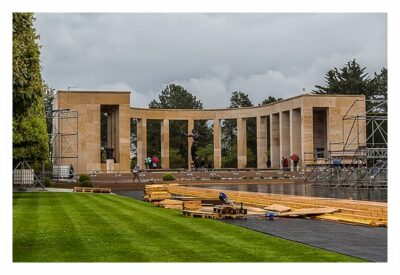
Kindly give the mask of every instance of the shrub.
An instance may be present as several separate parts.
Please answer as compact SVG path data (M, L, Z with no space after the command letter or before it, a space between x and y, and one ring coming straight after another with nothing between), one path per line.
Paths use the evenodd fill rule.
M44 186L47 187L51 187L52 185L52 181L49 177L45 177L44 180Z
M163 181L172 181L176 179L169 173L165 173L163 176Z
M82 174L82 176L81 174L79 178L80 186L83 187L93 187L93 184L91 183L90 176L86 174Z
M80 187L93 187L93 184L89 181L84 181L80 182Z
M80 174L79 181L79 182L83 182L88 181L90 182L90 176L86 174L82 174L81 176Z

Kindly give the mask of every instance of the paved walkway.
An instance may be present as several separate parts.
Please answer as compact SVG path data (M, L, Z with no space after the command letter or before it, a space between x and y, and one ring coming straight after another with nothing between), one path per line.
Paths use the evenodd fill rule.
M387 228L379 227L370 227L353 225L308 219L280 218L273 220L252 218L245 220L223 220L226 222L279 237L299 242L313 246L356 257L375 262L387 262Z

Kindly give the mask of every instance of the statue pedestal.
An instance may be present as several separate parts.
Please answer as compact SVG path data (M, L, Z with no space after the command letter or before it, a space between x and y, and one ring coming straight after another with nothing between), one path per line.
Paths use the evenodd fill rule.
M107 159L106 162L106 169L107 173L111 173L114 172L114 159Z

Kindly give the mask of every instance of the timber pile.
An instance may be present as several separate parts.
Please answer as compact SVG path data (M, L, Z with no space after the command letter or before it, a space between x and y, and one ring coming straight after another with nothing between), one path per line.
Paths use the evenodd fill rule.
M195 211L199 210L202 206L202 204L200 200L196 200L192 201L184 201L183 204L183 210L195 210Z
M183 205L182 201L178 200L168 199L163 200L158 202L155 202L154 205L157 206L164 208L172 209L181 210L183 209Z
M220 192L225 192L229 197L229 198L237 203L241 202L247 205L266 207L275 204L282 205L293 209L312 208L317 208L330 207L339 209L332 214L325 214L324 219L330 219L335 221L335 217L340 215L340 220L343 221L347 220L351 223L358 220L360 224L368 224L386 226L387 224L387 203L340 199L322 198L275 194L258 193L250 192L234 191L211 189L200 188L184 186L171 186L169 190L172 194L213 199L218 198Z
M275 204L273 204L269 206L262 208L265 210L281 213L282 212L286 212L291 210L291 208L283 205Z
M168 191L168 185L166 184L154 184L150 185L145 185L144 194L144 200L147 201L153 202L155 201L159 201L172 198L171 197L171 195Z
M292 211L278 214L278 216L283 217L290 217L309 216L315 216L325 214L331 214L337 211L338 211L338 209L329 207L324 207L326 208L307 208L299 209Z
M80 187L74 187L73 190L73 192L91 193L111 193L111 188L98 188Z

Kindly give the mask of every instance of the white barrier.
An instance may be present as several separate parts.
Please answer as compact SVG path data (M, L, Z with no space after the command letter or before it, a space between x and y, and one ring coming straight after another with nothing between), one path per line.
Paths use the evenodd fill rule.
M53 166L53 178L69 178L70 172L70 168L67 164L66 166Z
M35 178L34 170L32 169L16 169L14 172L14 185L33 185L34 183L34 176Z

